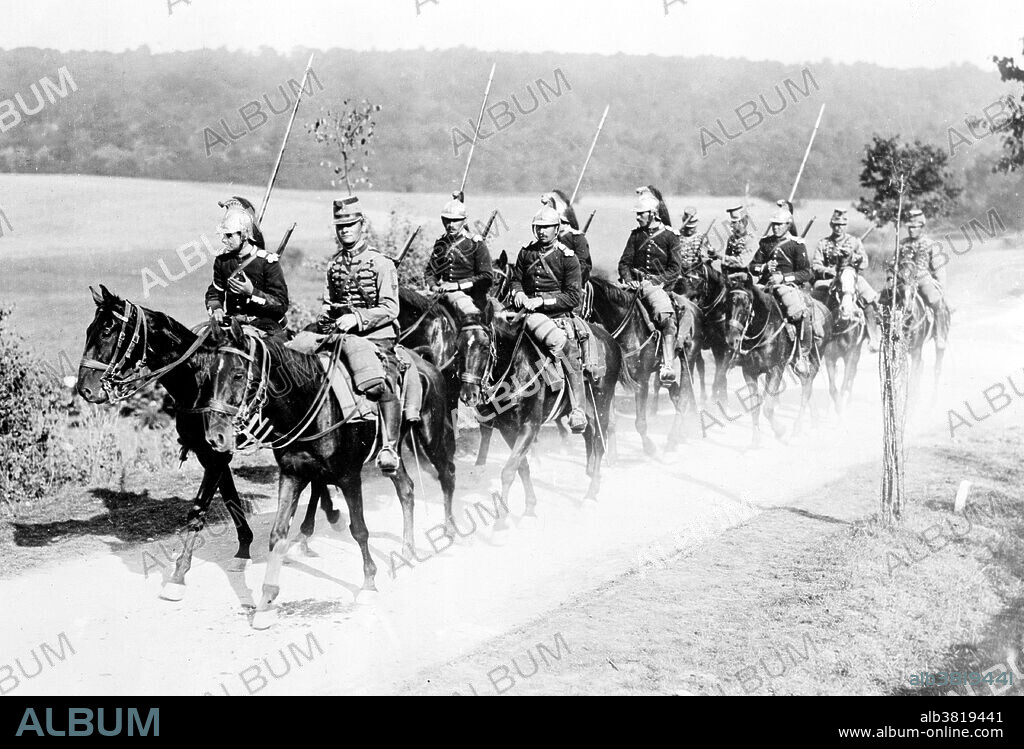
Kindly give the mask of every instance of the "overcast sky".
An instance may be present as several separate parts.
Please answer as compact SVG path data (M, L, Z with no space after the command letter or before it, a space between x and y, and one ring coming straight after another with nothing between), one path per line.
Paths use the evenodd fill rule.
M228 0L1 0L0 48L25 46L116 51L148 45L153 52L219 47L256 49L264 44L288 52L292 47L370 49L432 49L464 45L487 50L584 52L737 57L778 60L787 63L812 62L826 58L842 62L865 61L893 67L936 67L967 62L989 69L992 54L1021 55L1024 32L1024 0L649 0Z

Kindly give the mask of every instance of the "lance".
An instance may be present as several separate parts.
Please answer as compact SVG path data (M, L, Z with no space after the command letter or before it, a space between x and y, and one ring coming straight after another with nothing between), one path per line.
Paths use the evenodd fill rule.
M862 243L874 230L877 227L872 223L868 228L859 238Z
M593 221L597 211L595 208L591 213L583 228L583 234L585 235L589 229Z
M281 165L291 131L312 66L315 53L310 56L303 78L300 89L297 93L295 102L275 165L270 178L260 211L257 216L257 223L262 223L263 218Z
M813 216L806 226L801 236L802 238L806 237L816 220L816 216Z
M799 170L789 195L788 201L792 203L795 195L813 144L821 122L825 106L826 105L822 104L813 130L802 160Z
M396 258L395 258L394 263L396 267L400 265L411 248L414 241L418 235L422 228L422 225L418 225L410 235Z
M610 103L605 109L594 137L584 164L582 168L576 185L569 200L569 205L572 206L575 201L585 173L594 152L598 139L603 127L610 108Z
M481 235L481 239L486 239L492 227L492 226L498 215L499 211L497 209L493 211L488 220Z
M489 76L474 133L461 184L458 194L460 200L464 202L464 193L467 182L470 167L483 118L496 66L493 62Z

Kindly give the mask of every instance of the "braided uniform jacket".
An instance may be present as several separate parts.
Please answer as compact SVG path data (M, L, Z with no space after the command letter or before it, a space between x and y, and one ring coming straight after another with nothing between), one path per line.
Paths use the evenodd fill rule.
M428 286L449 282L459 283L461 291L486 293L493 280L493 273L490 255L482 236L470 234L464 227L461 234L452 240L446 233L436 240L425 270L424 279Z
M710 243L706 235L699 235L695 234L688 236L680 236L680 254L682 267L690 267L711 257L712 251Z
M817 245L811 267L819 278L827 267L839 271L841 262L844 267L849 266L860 272L866 271L869 266L869 260L858 237L850 234L845 234L840 238L827 237L820 240Z
M912 257L918 268L919 275L930 275L941 283L945 281L944 263L940 265L936 260L941 248L940 244L923 235L915 239L907 237L900 242L898 256L895 261L889 264L890 269L907 257Z
M396 338L399 332L397 319L399 310L397 271L393 262L363 240L349 252L342 248L332 258L327 267L324 294L324 313L335 319L348 312L355 314L359 320L359 325L351 332L372 339Z
M522 246L513 269L512 282L512 293L524 292L528 297L541 297L545 302L536 310L554 319L571 313L580 304L582 292L579 261L573 251L557 240L552 248L545 249L540 240Z
M758 245L757 239L750 233L739 235L731 233L727 239L722 264L724 268L747 268L757 251Z
M652 231L638 227L631 232L618 265L619 278L625 281L649 279L653 284L664 287L675 282L682 270L679 235L671 227L660 226Z

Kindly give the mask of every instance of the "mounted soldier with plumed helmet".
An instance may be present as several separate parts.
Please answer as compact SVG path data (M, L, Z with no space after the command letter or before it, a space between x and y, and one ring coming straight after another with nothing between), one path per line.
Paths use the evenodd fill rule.
M227 209L217 229L226 250L215 258L213 266L213 280L206 292L205 301L209 315L217 323L223 322L225 317L233 317L270 335L285 336L284 326L289 304L288 290L277 254L266 251L262 246L263 240L250 203L239 197L219 204Z
M553 357L564 365L569 379L570 414L569 425L572 432L581 433L587 428L582 354L573 319L573 311L580 303L582 292L579 262L574 252L559 241L558 236L561 221L557 211L545 202L533 219L532 226L535 240L521 248L512 273L513 305L531 313L525 323L538 342L546 346Z
M573 251L580 263L581 279L582 286L586 286L592 270L592 260L588 241L585 234L580 228L574 208L569 204L567 196L560 190L556 189L542 196L542 203L554 208L558 213L561 223L557 240Z
M634 208L638 227L631 232L619 261L618 270L620 281L631 288L638 289L640 297L654 324L661 333L663 361L660 374L663 383L675 382L675 344L677 329L676 311L666 290L677 280L682 268L679 236L671 227L667 208L659 193L652 186L637 188L637 198Z
M769 290L774 294L789 322L797 326L794 333L796 353L794 369L801 377L810 371L808 353L813 343L812 325L803 323L808 316L808 308L801 289L814 279L803 241L789 234L793 221L792 214L784 208L780 208L770 221L769 234L760 240L759 246L749 266L750 272Z
M466 226L468 217L465 205L458 194L454 194L452 199L442 208L441 217L446 233L436 240L424 274L425 284L433 291L440 294L440 301L452 314L461 327L479 322L493 278L491 259L483 236L471 234Z

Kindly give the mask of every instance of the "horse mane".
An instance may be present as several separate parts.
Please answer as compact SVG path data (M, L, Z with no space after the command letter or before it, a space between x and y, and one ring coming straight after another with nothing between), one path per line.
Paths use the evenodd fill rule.
M409 307L418 315L422 314L429 306L431 302L422 294L411 288L404 286L399 286L399 302L401 307Z
M634 294L626 290L621 288L606 278L594 275L590 278L596 294L599 292L603 294L609 303L625 308L629 307L633 300Z

